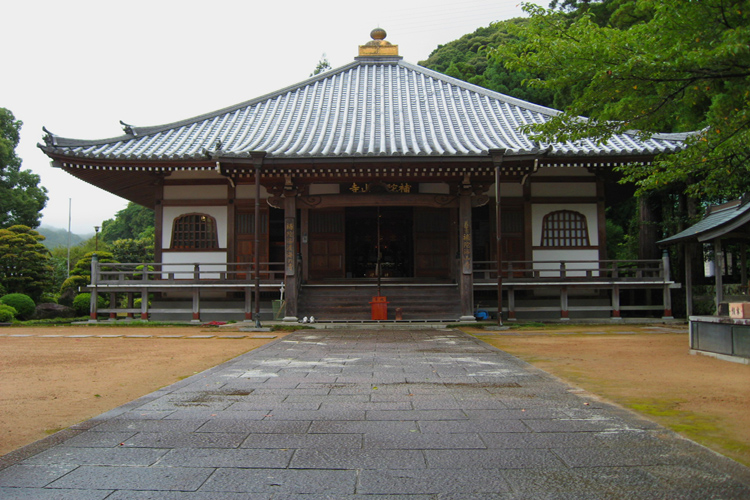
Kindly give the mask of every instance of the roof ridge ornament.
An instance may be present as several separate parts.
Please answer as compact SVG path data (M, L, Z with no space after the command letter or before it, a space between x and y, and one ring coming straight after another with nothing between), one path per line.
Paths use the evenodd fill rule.
M387 34L385 30L379 27L372 30L370 34L372 40L363 45L359 45L359 57L399 57L398 49L398 45L394 45L385 40Z
M44 134L43 139L47 147L48 146L56 147L55 137L56 136L44 126L42 127Z
M125 133L132 136L137 136L137 134L134 127L120 120L119 122L122 126Z

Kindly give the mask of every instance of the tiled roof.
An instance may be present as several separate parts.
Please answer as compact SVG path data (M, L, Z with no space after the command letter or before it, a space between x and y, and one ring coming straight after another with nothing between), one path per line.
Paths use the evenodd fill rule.
M672 244L691 239L701 242L709 241L724 234L731 232L744 225L750 221L750 201L742 199L725 205L711 208L706 216L700 221L681 232L657 242L659 244Z
M125 126L126 134L115 138L92 141L62 138L48 133L42 146L47 153L84 159L153 161L206 159L212 157L249 157L251 152L266 152L266 158L293 159L316 158L413 156L418 157L450 156L457 157L486 156L491 149L506 149L508 154L533 154L548 150L548 157L599 157L651 155L681 149L685 134L658 135L643 141L634 134L617 135L602 145L588 140L547 145L532 141L519 129L524 125L546 121L558 111L494 92L403 61L399 57L385 58L360 57L352 63L267 95L221 110L167 125L148 127Z

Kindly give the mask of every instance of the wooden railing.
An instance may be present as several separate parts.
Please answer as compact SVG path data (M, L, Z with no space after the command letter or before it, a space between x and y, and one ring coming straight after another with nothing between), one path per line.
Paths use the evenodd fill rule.
M620 318L623 310L662 310L665 318L672 317L670 288L676 286L670 279L668 256L658 260L566 260L530 261L507 261L501 263L502 286L507 296L507 302L503 307L503 312L507 312L508 319L512 320L516 318L516 312L532 312L536 313L555 311L559 313L561 319L568 319L570 311L610 311L612 318ZM552 306L536 306L516 307L516 291L538 289L542 288L559 290L559 304ZM497 261L475 261L473 269L474 289L495 287L498 283ZM620 299L621 291L626 289L661 290L663 295L662 305L653 303L622 305ZM570 305L569 300L569 292L576 288L606 292L610 298L610 305Z
M583 310L609 310L613 317L619 317L622 309L663 309L665 318L671 316L670 288L676 286L670 279L667 258L659 260L639 260L621 261L611 260L507 261L502 263L503 290L507 298L507 306L502 306L510 318L515 318L516 311L534 311L557 310L562 318L568 318L568 311ZM234 292L244 295L244 305L239 312L244 312L246 320L252 316L254 302L261 299L255 292L256 269L254 263L101 263L94 259L92 263L91 300L91 317L94 321L99 313L109 314L112 319L125 313L129 318L139 314L142 319L148 319L150 313L176 314L191 313L193 321L199 321L201 313L221 313L234 312L224 306L211 310L201 305L201 292L207 290ZM515 297L517 290L542 289L558 290L560 299L559 307L515 307ZM281 284L286 282L284 262L261 262L258 267L257 275L263 292L276 291ZM663 289L663 300L661 305L652 304L620 306L620 289ZM584 307L568 304L569 289L601 290L610 295L611 303L607 306ZM153 292L185 292L192 302L191 308L155 309L149 306L148 299ZM493 261L475 261L473 268L473 291L489 289L497 284L497 263ZM110 303L115 304L119 293L126 294L127 304L124 308L111 307L97 311L97 294L110 294ZM296 261L296 289L301 283L301 261ZM142 299L138 307L134 302L136 295Z
M254 263L102 263L94 261L92 265L92 281L99 285L130 285L139 286L175 284L181 285L217 283L248 285L253 283L255 279ZM259 267L259 276L262 283L278 283L284 281L284 262L260 262Z
M669 281L669 273L665 271L665 266L663 260L589 260L507 261L502 262L502 280L509 282L575 282L598 281L625 282L654 281L664 282ZM473 274L475 283L492 282L497 282L497 261L474 261Z

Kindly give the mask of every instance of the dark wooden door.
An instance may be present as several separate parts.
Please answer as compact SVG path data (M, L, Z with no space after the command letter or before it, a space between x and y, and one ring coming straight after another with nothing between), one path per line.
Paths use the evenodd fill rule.
M525 261L526 257L525 248L525 233L524 212L523 207L515 206L502 207L501 216L502 225L501 223L502 232L501 236L502 256L502 261L507 263L519 271L512 273L512 276L517 278L528 277L523 270L531 267L528 262L516 262L519 261ZM493 247L493 259L497 259ZM508 277L507 273L503 273L505 277Z
M311 279L334 278L343 278L345 274L345 213L343 209L329 209L311 210L309 214L309 275Z
M449 209L427 208L416 207L414 211L414 243L415 265L415 277L449 278L451 269L450 260L450 223L451 219Z
M255 217L253 209L238 209L235 218L235 226L236 258L237 262L252 264L255 258ZM269 259L269 209L261 207L260 213L259 252L259 259L260 263L268 263ZM246 273L250 268L250 266L246 267L240 266L236 279L245 279L250 276ZM261 272L269 266L261 265ZM261 278L268 277L261 274Z

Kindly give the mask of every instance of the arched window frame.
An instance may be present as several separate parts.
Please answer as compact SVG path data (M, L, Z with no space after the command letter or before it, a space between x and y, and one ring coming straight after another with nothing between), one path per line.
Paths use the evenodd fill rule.
M569 210L560 210L546 214L543 219L541 241L541 247L548 248L583 248L590 247L590 242L586 216L580 212Z
M218 241L217 223L213 216L203 213L189 213L187 214L182 214L174 219L172 227L172 235L170 249L175 250L191 251L198 250L210 250L219 248Z

